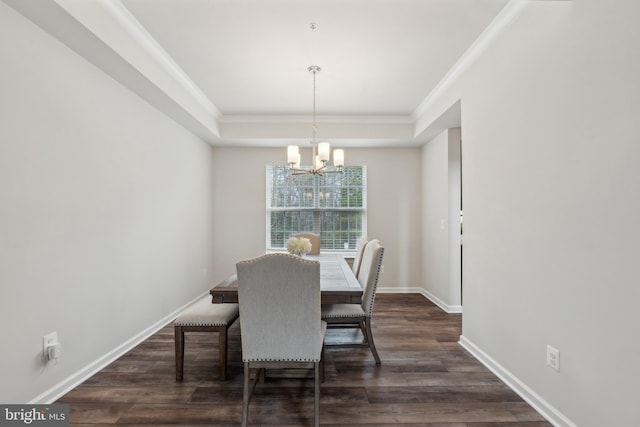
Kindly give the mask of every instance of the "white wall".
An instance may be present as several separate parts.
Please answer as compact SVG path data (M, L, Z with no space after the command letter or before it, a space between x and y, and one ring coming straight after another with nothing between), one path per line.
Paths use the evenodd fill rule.
M452 128L441 133L428 142L422 149L422 192L421 196L422 206L422 251L421 270L425 294L447 312L461 312L460 241L459 227L460 195L460 128Z
M448 131L444 131L426 144L422 150L422 221L421 225L422 233L422 275L425 290L431 299L446 310L449 303L449 266L448 239L448 143Z
M449 255L448 270L449 275L448 300L451 312L460 312L462 309L462 261L460 223L460 211L462 206L461 195L461 128L450 128L448 132L448 180L447 184L448 192L448 253Z
M212 268L212 227L211 148L196 138L5 5L0 3L0 163L0 322L4 328L0 367L0 403L26 403L54 387L207 290L209 285L202 268ZM46 367L42 357L42 337L57 330L62 346L62 359Z
M640 376L636 307L640 294L640 222L640 172L636 164L640 154L640 63L638 53L640 3L629 0L610 1L584 0L568 2L527 2L523 13L437 103L441 112L458 100L462 99L464 234L464 295L463 342L547 411L560 425L601 426L637 426L637 380ZM560 349L561 369L559 373L545 366L546 344ZM437 117L438 110L427 113Z
M346 164L367 164L368 184L368 235L373 238L379 238L385 247L384 272L379 282L379 287L398 289L416 288L421 285L420 270L420 169L420 148L401 149L346 149ZM214 280L220 281L235 271L235 263L240 259L253 257L264 253L266 247L265 196L265 164L286 161L286 148L235 148L215 147L214 152L214 189L216 204L214 215L214 234L216 242L214 258Z

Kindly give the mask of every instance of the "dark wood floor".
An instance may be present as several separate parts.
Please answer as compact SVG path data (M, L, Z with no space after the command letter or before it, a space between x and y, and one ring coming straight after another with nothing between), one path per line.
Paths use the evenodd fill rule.
M461 330L461 315L447 314L419 294L378 294L374 314L374 336L383 364L377 367L368 349L326 349L325 381L321 389L321 424L328 426L364 425L445 426L449 427L518 426L552 426L457 343ZM242 403L242 378L239 327L237 322L230 330L230 379L225 382L218 381L216 336L211 334L189 334L186 339L184 382L175 382L173 327L169 325L57 401L70 404L71 425L123 424L134 425L240 425ZM313 417L313 380L267 378L266 382L257 386L250 405L250 423L256 425L289 426L310 425ZM341 339L344 332L332 330L333 338Z

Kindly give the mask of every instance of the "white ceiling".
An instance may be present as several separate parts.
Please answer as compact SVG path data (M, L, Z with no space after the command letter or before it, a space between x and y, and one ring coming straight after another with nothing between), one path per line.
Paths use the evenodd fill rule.
M312 77L307 71L308 65L319 65L322 69L317 78L317 114L344 115L410 115L495 17L507 0L221 0L122 0L137 19L224 115L308 114L312 106ZM309 28L311 21L317 24L316 31Z
M106 0L2 0L190 130L213 145L280 146L309 140L312 105L312 76L307 70L308 65L318 65L323 69L317 76L318 136L345 147L398 146L420 145L442 129L460 124L460 103L456 104L430 125L418 124L425 105L439 88L488 40L493 39L512 17L521 0ZM317 24L317 30L309 29L312 22Z

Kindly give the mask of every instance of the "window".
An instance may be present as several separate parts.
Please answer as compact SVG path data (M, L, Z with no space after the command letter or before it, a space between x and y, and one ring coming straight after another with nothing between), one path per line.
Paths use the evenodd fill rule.
M322 176L314 175L292 175L286 165L266 165L266 193L267 249L285 249L289 237L293 234L301 232L313 232L321 235L321 250L353 250L361 237L366 234L366 166L345 166L342 173L327 173Z

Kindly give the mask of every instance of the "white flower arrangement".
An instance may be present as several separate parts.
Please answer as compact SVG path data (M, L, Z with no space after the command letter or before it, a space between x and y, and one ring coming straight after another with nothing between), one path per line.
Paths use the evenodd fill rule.
M287 245L287 249L289 253L296 255L301 256L310 252L312 248L312 245L309 239L304 237L291 237L288 241Z

